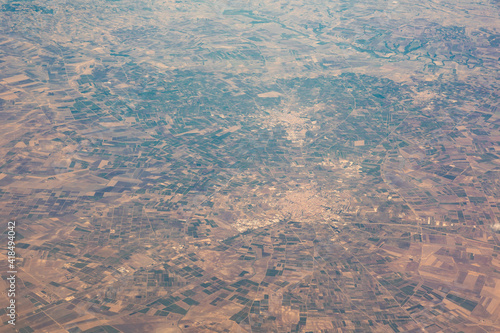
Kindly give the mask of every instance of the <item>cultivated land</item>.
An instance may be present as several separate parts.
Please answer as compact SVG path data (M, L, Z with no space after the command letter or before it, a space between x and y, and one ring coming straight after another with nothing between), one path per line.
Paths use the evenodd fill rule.
M499 58L500 32L498 1L335 1L44 1L2 1L0 19L0 205L6 233L8 219L16 219L18 268L17 295L17 332L125 332L500 332L500 163ZM7 322L7 237L0 238L1 305L2 333L15 331Z

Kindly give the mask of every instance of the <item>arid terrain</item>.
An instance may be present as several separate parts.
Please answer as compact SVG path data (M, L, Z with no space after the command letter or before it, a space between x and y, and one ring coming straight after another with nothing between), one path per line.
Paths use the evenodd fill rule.
M251 1L54 0L2 1L0 16L0 207L2 218L0 244L0 313L2 320L1 332L93 333L196 332L393 332L500 333L500 111L499 107L500 33L499 2L444 1ZM16 326L8 324L8 221L16 220Z

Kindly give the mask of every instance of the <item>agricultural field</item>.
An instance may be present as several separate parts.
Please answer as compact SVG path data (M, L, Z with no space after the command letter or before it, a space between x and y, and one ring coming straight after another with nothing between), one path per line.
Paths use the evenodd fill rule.
M498 1L309 1L101 0L89 1L3 0L0 7L0 209L4 222L0 239L0 317L0 332L138 333L151 332L384 332L475 333L500 331L500 124L499 94L500 24ZM16 326L8 322L8 221L16 220Z

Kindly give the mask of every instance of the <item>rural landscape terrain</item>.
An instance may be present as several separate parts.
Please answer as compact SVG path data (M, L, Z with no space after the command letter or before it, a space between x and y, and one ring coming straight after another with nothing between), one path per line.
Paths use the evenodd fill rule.
M287 1L143 0L2 0L0 4L0 224L0 318L0 332L95 333L196 332L369 332L500 333L500 3L496 0L483 1L447 0ZM16 324L8 324L8 221L16 220Z

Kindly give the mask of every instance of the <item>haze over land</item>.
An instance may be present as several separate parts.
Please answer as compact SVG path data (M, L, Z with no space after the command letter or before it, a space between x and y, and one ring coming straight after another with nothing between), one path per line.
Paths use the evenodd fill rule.
M18 332L454 332L500 332L500 210L499 13L498 1L272 1L3 1L0 16L0 210L5 221L17 220L18 292ZM2 277L8 269L5 250L0 255ZM2 293L0 305L4 309L10 300ZM4 323L0 332L12 332L12 326Z

